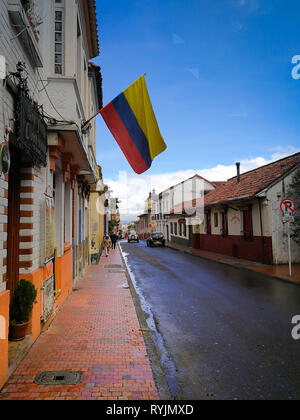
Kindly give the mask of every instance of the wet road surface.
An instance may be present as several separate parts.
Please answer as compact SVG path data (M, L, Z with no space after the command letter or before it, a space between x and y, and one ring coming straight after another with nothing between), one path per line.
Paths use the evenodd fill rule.
M291 323L293 316L300 314L300 287L295 285L282 282L260 274L212 262L167 248L147 248L144 241L137 244L120 243L154 339L159 347L162 364L174 398L199 400L206 399L300 399L300 340L294 341L291 334L293 327Z

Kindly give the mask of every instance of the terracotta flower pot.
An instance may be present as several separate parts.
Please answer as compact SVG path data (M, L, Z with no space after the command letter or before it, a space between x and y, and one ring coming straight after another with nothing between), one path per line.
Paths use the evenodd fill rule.
M28 327L30 323L30 321L26 322L28 323L20 324L14 324L10 325L9 332L9 340L12 341L20 341L24 339L26 335Z

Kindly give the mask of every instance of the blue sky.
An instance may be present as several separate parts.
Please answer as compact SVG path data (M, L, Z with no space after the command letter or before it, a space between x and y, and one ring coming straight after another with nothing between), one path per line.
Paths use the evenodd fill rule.
M300 53L300 4L296 0L126 0L104 1L96 0L99 23L100 57L94 60L102 69L103 79L104 105L109 102L135 80L145 72L150 95L160 128L168 148L163 154L157 157L147 175L167 174L179 171L209 169L219 165L230 166L238 160L242 162L259 158L269 161L281 154L292 153L300 149L300 81L292 78L292 57ZM119 170L133 172L102 119L97 116L97 157L106 179L116 180Z

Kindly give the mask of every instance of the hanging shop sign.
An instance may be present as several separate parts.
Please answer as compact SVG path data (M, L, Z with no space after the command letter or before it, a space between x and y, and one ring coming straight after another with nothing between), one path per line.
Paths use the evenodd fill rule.
M36 106L21 92L20 96L17 119L18 117L18 147L25 152L30 161L39 166L46 166L47 160L47 127L43 119Z
M6 143L2 143L0 146L0 172L6 174L9 172L10 164L10 154L8 146Z

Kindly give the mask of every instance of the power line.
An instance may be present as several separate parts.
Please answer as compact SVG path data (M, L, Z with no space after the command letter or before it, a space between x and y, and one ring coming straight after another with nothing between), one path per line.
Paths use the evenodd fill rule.
M43 86L45 92L49 101L53 108L56 112L62 119L62 120L66 121L65 120L64 118L56 108L51 99L48 93L46 86L45 86L40 74L39 70L37 67L37 72L40 80Z
M59 125L61 126L73 124L80 130L80 128L76 122L74 121L69 121L65 119L57 109L54 104L50 97L50 96L47 90L48 84L46 85L45 86L44 81L41 76L38 67L36 68L39 80L44 88L39 92L45 91L47 97L51 105L55 111L60 117L63 120L57 120L57 118L53 117L49 114L43 110L43 114L44 118L54 121L54 125ZM34 56L34 52L32 48L29 32L27 31L25 32L28 38L28 42L31 52L32 56ZM34 95L37 87L37 83L34 90ZM28 77L28 72L25 68L24 70L26 71ZM27 29L27 27L26 27L22 29ZM57 123L61 123L62 124L57 124Z
M44 81L43 81L39 71L39 69L38 67L36 68L39 79L42 84L44 90L49 101L51 105L55 111L60 117L64 121L65 121L64 117L61 115L59 111L58 111L53 103L47 90L47 86L45 86ZM26 33L27 34L28 42L28 43L30 47L31 53L34 57L34 51L33 53L29 32L28 34L28 30Z

